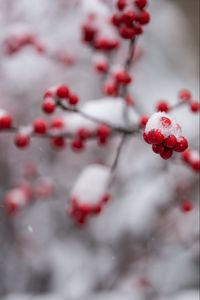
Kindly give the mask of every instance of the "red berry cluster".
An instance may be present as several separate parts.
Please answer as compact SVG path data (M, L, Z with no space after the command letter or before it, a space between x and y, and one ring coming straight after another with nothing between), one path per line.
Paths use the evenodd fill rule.
M113 14L112 18L111 20L113 24L118 30L121 37L125 39L133 39L138 35L142 34L143 32L143 26L147 25L150 21L150 15L146 10L146 9L148 2L147 0L137 0L133 1L129 0L117 0L116 3L116 7L118 11L117 13Z
M174 123L172 119L168 117L165 113L154 113L148 121L146 125L145 131L143 135L144 139L148 144L152 144L152 148L153 152L160 155L164 159L169 159L172 155L174 150L176 152L181 152L185 151L188 147L188 143L186 138L181 135L181 130L180 125Z
M53 195L54 191L54 186L53 182L49 179L44 177L40 177L36 165L28 164L23 171L23 177L17 185L9 190L7 192L4 197L4 203L6 211L9 215L15 215L28 205L30 205L37 200L42 199L48 199Z
M99 202L98 204L84 204L80 203L78 198L74 197L73 197L69 200L70 202L70 208L68 212L70 215L78 225L84 225L87 221L88 218L92 216L99 215L102 211L104 205L110 200L110 196L109 194L105 194Z
M182 153L182 158L185 163L189 166L196 172L200 172L200 155L198 151L190 149L187 150Z
M39 42L34 34L30 33L22 33L24 34L13 35L7 38L4 43L5 52L9 55L12 55L18 52L23 48L27 46L33 46L36 51L40 53L44 53L45 51L45 47Z
M109 37L104 37L102 33L101 32L101 28L98 27L95 21L95 15L94 18L92 18L88 17L88 19L84 24L82 27L82 41L88 44L92 48L100 51L109 52L118 48L119 47L119 43L118 39L113 36Z
M56 108L57 102L58 100L63 102L71 106L76 106L79 102L79 97L75 94L71 92L68 86L64 85L60 85L58 86L50 89L45 92L44 96L44 100L42 106L43 111L48 114L50 114L54 113Z
M194 100L193 99L192 93L188 90L187 89L183 89L179 92L178 96L180 101L187 103L191 111L191 112L196 113L198 113L200 110L200 103L198 101Z

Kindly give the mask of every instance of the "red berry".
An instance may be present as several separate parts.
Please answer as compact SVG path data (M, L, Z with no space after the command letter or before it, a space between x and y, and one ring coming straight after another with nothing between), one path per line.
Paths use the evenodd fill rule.
M135 21L135 17L136 17L134 12L132 11L127 11L123 13L121 19L124 24L129 27L132 27L133 23L134 19Z
M106 139L110 136L111 132L110 126L109 128L107 125L101 124L103 125L100 125L97 129L97 137L99 137L101 139Z
M163 142L164 138L163 134L158 130L154 130L154 129L150 131L149 130L147 137L148 135L148 140L150 144L161 144Z
M142 26L138 25L137 26L135 25L134 27L135 35L140 35L143 33L143 29Z
M111 19L112 24L117 27L119 27L121 23L121 16L116 14L114 14Z
M153 146L152 144L152 149L155 153L160 154L164 152L165 148L163 145L164 144L157 144L159 145L154 144Z
M121 72L117 72L115 75L116 80L122 84L126 85L131 83L132 82L132 78L129 74L128 72L124 71L119 71Z
M72 140L71 144L71 148L75 151L80 151L84 150L85 146L84 142L82 142L84 141L79 139L76 139Z
M0 130L3 129L7 129L11 128L12 124L12 117L8 114L6 113L1 116L0 117Z
M156 107L157 111L166 112L168 112L170 109L169 104L165 101L160 101L157 105Z
M151 19L151 18L150 14L146 11L142 11L142 12L138 14L137 19L137 20L141 25L145 25L149 23Z
M182 89L179 93L179 95L178 95L181 101L188 102L191 100L192 96L191 92L190 91L186 89Z
M88 25L84 25L82 28L82 37L83 41L88 42L92 42L95 38L97 31L96 29Z
M68 87L64 85L61 85L57 88L56 93L57 97L62 98L60 99L67 98L69 95L69 91Z
M147 135L144 131L143 135L143 139L144 139L146 143L151 144L148 139L148 133Z
M15 145L20 148L26 148L30 143L30 138L27 134L23 133L18 133L15 137Z
M182 202L181 208L182 212L186 213L191 211L193 208L193 204L188 200L186 200Z
M182 153L182 157L183 161L187 162L185 163L190 163L191 151L192 150L187 149L189 150L187 150Z
M40 134L45 134L47 130L47 123L42 119L36 119L33 123L33 129L35 133Z
M127 4L127 0L117 0L117 4L116 2L117 7L119 10L123 10L126 6Z
M59 149L63 149L66 145L66 142L64 137L61 136L59 137L52 138L52 144L55 148Z
M135 2L136 6L140 9L144 9L147 5L147 0L135 0Z
M199 160L195 160L191 162L192 168L194 171L199 172L200 170L200 160L198 159Z
M50 128L53 129L62 129L64 125L64 123L62 119L58 117L54 119L53 119L50 124Z
M161 158L165 159L165 160L169 159L172 155L173 154L173 150L171 149L165 148L165 150L161 153L160 154Z
M48 97L52 98L53 97L53 93L54 92L50 91L47 90L44 94L43 98L45 99L46 98L50 98Z
M174 148L177 144L177 140L175 136L173 135L169 135L164 141L164 145L169 148Z
M89 138L91 134L90 133L88 129L84 128L80 128L77 132L77 135L80 140L85 140Z
M79 101L79 97L77 95L73 94L70 95L68 100L70 105L77 105Z
M50 114L54 112L56 107L55 102L52 98L48 97L49 98L45 98L43 104L42 103L42 108L45 113Z
M181 152L185 151L188 147L188 143L187 139L183 138L185 137L180 137L177 144L174 149L176 152Z
M123 25L120 30L120 34L122 38L127 39L133 39L135 36L135 29L133 28L128 27Z
M111 83L107 83L104 87L104 92L103 90L104 94L105 94L109 96L116 96L118 91L117 86L114 82L109 82Z
M95 65L96 70L100 73L106 73L108 70L108 63L106 62L97 62Z
M149 117L145 115L143 116L141 116L139 120L139 126L143 128L145 128L146 125L149 119Z
M190 107L191 111L195 113L200 111L200 103L197 101L193 101L195 102L191 102Z

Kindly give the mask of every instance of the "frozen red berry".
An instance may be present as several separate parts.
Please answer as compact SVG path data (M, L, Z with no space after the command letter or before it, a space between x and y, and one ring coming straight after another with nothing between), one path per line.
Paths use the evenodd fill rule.
M188 142L186 138L182 137L180 137L177 142L177 144L174 149L176 152L181 152L185 151L188 147Z
M147 133L149 143L154 144L160 144L162 143L164 139L164 135L158 130L156 130L152 129L152 130L148 132L148 135Z
M151 18L150 14L146 11L141 11L137 16L137 20L141 25L145 25L149 23L151 19Z
M173 148L177 145L177 141L176 137L172 134L168 136L164 141L164 145L169 148Z
M149 117L145 115L144 115L140 117L139 121L139 125L141 128L145 128L146 125L148 121Z
M138 8L142 10L143 9L147 6L147 0L135 0L135 4Z
M79 100L79 97L77 95L73 94L70 95L68 100L69 104L74 106L78 104Z
M153 152L156 152L154 153L160 154L164 152L165 148L163 145L164 144L159 144L157 145L156 144L152 145L152 147Z
M118 9L120 10L124 10L127 4L127 0L117 0L117 3L116 4Z
M173 154L173 150L171 149L164 148L166 149L161 153L160 154L161 157L166 160L170 158L171 158L171 157Z

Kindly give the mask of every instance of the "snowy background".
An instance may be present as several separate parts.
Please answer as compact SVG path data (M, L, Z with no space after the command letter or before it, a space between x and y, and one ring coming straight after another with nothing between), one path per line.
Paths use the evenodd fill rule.
M109 165L113 159L118 139L115 139L102 149L92 142L84 153L76 154L67 149L60 152L53 151L46 142L39 139L33 141L31 147L24 152L14 148L10 134L1 134L0 139L0 299L5 300L154 300L198 300L199 229L198 224L198 177L178 162L165 163L153 153L140 137L131 138L124 148L112 188L113 198L100 216L91 219L88 225L82 229L76 227L70 218L66 216L65 209L69 193L78 175L87 165L99 162ZM94 6L97 1L54 0L0 0L0 45L9 33L23 30L33 32L50 49L50 53L64 50L77 61L73 66L65 66L39 54L30 47L25 48L15 55L6 57L1 46L0 51L0 107L7 109L14 115L18 123L23 125L42 114L40 109L43 92L50 86L65 82L80 95L81 103L102 98L100 86L101 81L91 65L93 52L80 41L80 25L84 19L83 2L90 2ZM198 0L187 1L151 0L149 8L152 14L152 21L139 41L144 54L135 65L133 73L135 80L130 90L137 101L137 110L143 113L152 113L156 100L165 99L172 103L176 103L178 91L184 87L191 89L195 98L199 100L198 55ZM3 207L3 194L19 179L24 163L32 161L38 165L42 176L51 178L55 185L55 193L52 198L37 202L12 219L7 217ZM190 113L184 106L172 114L180 124L192 147L198 149L198 116ZM178 196L180 191L194 201L194 210L188 214L183 214L179 208L171 205ZM107 9L111 9L111 1L102 1Z

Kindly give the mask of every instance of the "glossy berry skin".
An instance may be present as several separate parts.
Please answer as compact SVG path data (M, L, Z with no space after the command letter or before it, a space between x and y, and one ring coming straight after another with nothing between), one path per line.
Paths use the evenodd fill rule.
M188 200L186 200L182 202L181 208L182 212L187 213L191 211L192 211L193 207L193 204Z
M6 114L0 117L0 130L3 129L8 129L12 127L12 117L8 114Z
M157 104L156 109L158 111L165 112L169 112L170 108L168 103L165 101L161 101Z
M169 148L174 148L177 144L177 140L175 136L173 135L171 135L167 137L164 142L164 145Z
M60 99L66 98L68 97L70 92L69 91L68 87L64 85L61 85L57 88L56 93L57 97L62 98Z
M196 113L200 111L200 103L198 101L194 101L192 102L191 102L190 106L190 110L194 113Z
M135 0L135 4L138 8L142 10L143 9L147 6L147 0Z
M18 133L15 138L15 145L19 148L25 148L29 146L30 142L30 137L26 134L22 133Z
M42 106L43 111L47 114L51 114L54 113L54 112L56 108L55 101L51 98L45 98L43 103Z
M147 135L144 131L143 136L143 138L146 143L151 144L148 139L148 133Z
M182 152L186 150L188 148L188 144L187 140L183 137L179 138L179 139L176 146L175 145L174 151L178 152Z
M171 149L164 148L166 149L161 153L160 154L161 158L165 159L166 160L170 158L171 158L171 157L173 154L173 150Z
M182 89L179 93L179 95L178 95L180 100L184 102L190 102L192 98L192 95L190 91L186 89Z
M162 145L164 144L160 144L158 145L154 144L153 146L152 144L152 149L154 153L159 154L163 153L165 149L166 148Z
M42 119L36 119L33 123L33 127L34 133L43 135L44 134L46 133L47 129L47 123Z
M163 142L164 138L163 134L158 130L151 130L147 135L149 143L152 144L161 144Z

